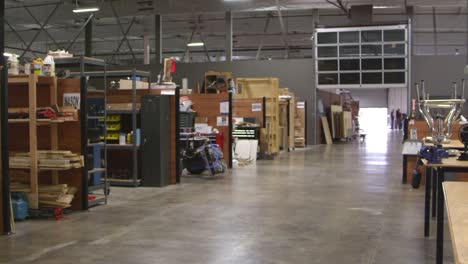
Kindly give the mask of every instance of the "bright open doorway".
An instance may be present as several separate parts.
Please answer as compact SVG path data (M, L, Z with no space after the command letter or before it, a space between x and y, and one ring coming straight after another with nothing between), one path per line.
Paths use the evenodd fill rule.
M386 138L388 130L388 108L361 108L359 114L359 124L363 134L365 132L367 138Z

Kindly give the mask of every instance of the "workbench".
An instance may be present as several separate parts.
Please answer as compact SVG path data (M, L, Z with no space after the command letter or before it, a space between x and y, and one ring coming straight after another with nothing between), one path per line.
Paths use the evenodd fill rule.
M438 203L433 203L433 209L436 209L437 226L436 241L436 263L439 264L443 263L443 259L444 215L444 205L443 184L445 180L445 172L468 172L468 161L458 161L456 157L450 157L446 159L443 159L441 164L431 164L424 160L423 161L423 165L426 169L430 169L430 173L426 173L425 201L424 224L424 234L427 238L429 236L430 212L431 188L431 176L433 184L433 191L432 198L434 202L436 198Z
M444 182L443 187L445 199L445 204L447 208L447 213L454 255L455 263L458 264L468 264L468 242L465 237L468 237L468 225L466 222L468 218L468 183L462 182Z
M403 154L403 163L402 180L402 184L405 184L411 181L411 179L408 179L411 174L411 172L414 168L416 164L417 160L417 155L405 154ZM456 149L462 151L464 148L464 144L457 139L453 139L449 142L451 143L442 144L443 149ZM423 146L433 146L433 143L430 143L423 141ZM425 184L423 181L421 184Z

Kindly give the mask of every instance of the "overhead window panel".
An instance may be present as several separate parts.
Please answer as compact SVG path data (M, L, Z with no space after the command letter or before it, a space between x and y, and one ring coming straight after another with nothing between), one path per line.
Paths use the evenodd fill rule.
M362 45L362 56L365 57L373 57L382 56L382 45L380 44L376 45Z
M363 87L376 88L407 87L408 66L408 57L410 53L406 36L407 32L407 25L387 25L385 26L352 27L334 28L321 28L317 29L315 37L316 42L315 51L317 55L317 59L316 76L319 88L359 88ZM323 33L320 40L318 36Z
M359 31L355 31L353 32L340 32L339 35L339 42L340 44L353 43L358 43L359 41Z
M344 85L355 84L360 84L360 73L358 72L356 73L344 73L340 74L340 84Z
M317 43L320 44L336 44L337 42L337 32L328 32L324 33L318 33L317 36Z
M336 60L319 60L318 63L318 70L321 71L337 71L338 69L338 61Z
M378 59L363 59L362 62L362 70L381 70L382 68L382 59L380 58Z
M337 57L338 55L337 51L337 47L331 46L333 47L324 46L326 47L318 47L318 57L320 58Z
M387 42L401 42L406 40L405 34L406 36L405 30L399 29L395 30L385 30L384 33L384 41Z
M406 53L406 45L404 44L388 44L384 45L384 55L387 56L404 56Z
M348 59L344 60L340 60L340 70L343 71L359 71L360 69L360 60L358 59Z
M362 31L361 34L361 42L365 43L366 42L382 42L382 31L380 30L371 30L369 31Z
M405 72L385 72L384 75L384 83L387 84L402 84L406 83L406 79L405 81L406 76Z
M389 59L384 59L384 69L387 70L401 70L405 69L405 59L403 58L393 58Z
M374 73L373 72L371 73L362 73L362 84L382 84L382 72L378 72Z
M318 83L321 85L337 85L338 83L338 74L336 73L320 73L322 74L318 74Z
M359 57L360 55L359 46L355 45L351 45L353 46L340 46L340 52L339 56L342 57Z

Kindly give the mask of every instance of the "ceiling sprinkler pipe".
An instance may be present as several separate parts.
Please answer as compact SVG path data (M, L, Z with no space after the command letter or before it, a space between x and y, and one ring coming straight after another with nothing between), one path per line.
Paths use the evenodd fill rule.
M453 82L454 95L454 99L457 99L457 82Z
M462 79L462 92L461 96L463 96L461 98L462 100L465 99L465 79Z
M420 97L419 84L417 83L415 83L416 94L417 98L417 102L420 103L421 99Z
M425 84L424 80L421 80L421 84L422 92L423 100L427 100L429 98L426 98L426 93Z

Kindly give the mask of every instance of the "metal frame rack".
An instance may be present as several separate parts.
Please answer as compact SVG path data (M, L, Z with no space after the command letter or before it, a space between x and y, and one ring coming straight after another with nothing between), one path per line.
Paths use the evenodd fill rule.
M150 90L151 80L151 75L149 72L139 71L134 68L130 70L107 71L107 77L131 77L132 83L132 87L131 102L132 106L131 110L106 110L109 115L132 115L132 130L136 132L137 126L138 115L140 111L137 107L137 99L136 78L141 77L148 78L148 91ZM131 179L126 180L118 179L109 179L110 184L114 186L137 187L141 185L141 179L138 179L138 153L140 146L136 144L136 135L132 139L132 143L128 145L111 144L107 145L109 150L132 150L132 170Z
M75 69L79 68L79 71L70 73L70 77L76 77L80 78L80 108L81 134L81 143L82 153L89 153L90 148L97 146L102 146L104 155L104 163L102 167L89 170L89 160L85 158L85 165L82 170L83 197L87 197L83 201L83 208L87 209L102 203L107 204L109 190L109 186L107 172L107 123L106 125L107 115L106 107L107 101L107 71L105 61L98 59L81 56L70 58L55 58L56 68L68 68ZM99 143L90 143L88 138L89 120L99 120L101 117L104 121L104 141ZM88 95L91 94L101 94L104 101L104 114L100 116L88 116ZM88 89L88 81L90 77L98 77L103 78L103 90L92 90ZM88 177L99 173L103 174L103 181L101 184L89 186ZM89 194L96 195L90 192L102 190L104 194L99 197L89 201ZM103 69L97 72L96 69ZM88 71L91 67L92 71Z

